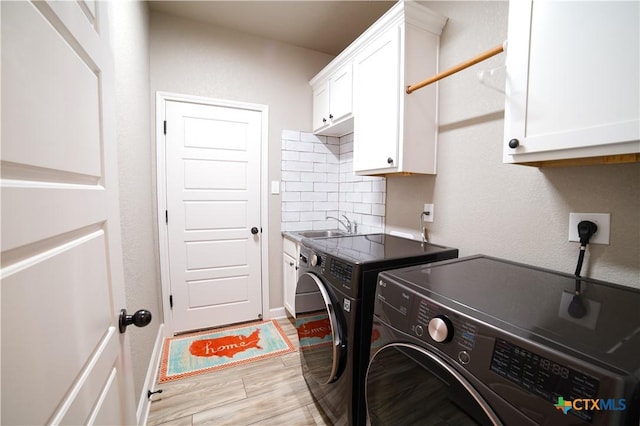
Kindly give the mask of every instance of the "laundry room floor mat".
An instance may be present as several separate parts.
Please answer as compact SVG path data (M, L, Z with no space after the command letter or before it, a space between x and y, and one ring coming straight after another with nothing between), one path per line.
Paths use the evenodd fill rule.
M285 354L296 350L279 325L276 320L269 320L217 329L169 338L165 339L161 363L159 381L161 383L189 377Z

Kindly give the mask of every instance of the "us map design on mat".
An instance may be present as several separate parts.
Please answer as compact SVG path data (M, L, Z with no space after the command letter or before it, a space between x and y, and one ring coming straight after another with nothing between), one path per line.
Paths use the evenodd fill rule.
M160 372L160 382L178 379L233 366L281 355L295 351L294 347L275 320L270 320L254 323L169 338L165 341Z
M256 329L254 332L247 336L241 335L237 335L225 336L217 338L198 340L193 341L189 347L189 351L192 355L201 357L224 356L232 358L238 353L253 348L262 349L258 344L260 340L260 329Z

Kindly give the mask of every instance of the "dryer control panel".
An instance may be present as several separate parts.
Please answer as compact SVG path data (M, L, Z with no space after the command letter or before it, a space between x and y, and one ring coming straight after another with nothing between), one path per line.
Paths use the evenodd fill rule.
M491 324L488 318L438 294L421 294L381 273L378 278L376 294L375 319L420 342L423 347L428 348L452 366L470 373L505 399L517 400L517 408L528 413L540 413L540 422L544 423L546 417L555 416L559 397L593 401L606 397L607 404L611 405L610 401L622 401L623 380L616 374L591 363L519 335L518 331L507 324L497 327ZM570 413L569 420L577 418L588 423L597 424L617 421L620 411L595 411L587 408Z
M376 297L376 303L383 303L389 308L383 309L386 321L392 326L425 342L431 344L440 343L443 351L451 352L455 359L462 350L468 353L462 356L465 360L469 358L469 353L475 348L478 328L475 322L463 316L443 307L437 303L406 288L384 279L379 279Z

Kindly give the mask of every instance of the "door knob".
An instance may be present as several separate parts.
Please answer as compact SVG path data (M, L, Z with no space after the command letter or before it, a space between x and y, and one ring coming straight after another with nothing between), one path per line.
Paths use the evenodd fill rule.
M257 227L252 227L251 229L251 233L255 235L258 234L259 231Z
M137 311L132 315L128 315L126 309L121 309L119 319L119 329L120 333L125 333L127 326L132 325L132 324L138 327L145 327L151 322L152 316L151 312L147 310L141 309Z

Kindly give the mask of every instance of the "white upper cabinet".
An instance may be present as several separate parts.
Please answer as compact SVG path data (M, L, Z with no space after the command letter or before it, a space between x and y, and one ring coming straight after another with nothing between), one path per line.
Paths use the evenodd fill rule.
M356 55L354 61L354 171L361 175L419 174L436 174L437 122L437 84L433 84L407 95L405 88L437 73L440 35L447 19L416 3L410 2L398 2L393 8L370 28L366 44Z
M436 174L437 120L437 85L433 84L409 95L405 92L408 85L417 83L437 73L440 35L447 19L418 3L400 0L309 82L313 90L313 132L320 135L341 136L354 132L354 172L364 175L413 174Z
M504 162L526 164L538 166L584 164L637 161L640 157L640 21L640 3L636 1L584 2L516 1L510 1L508 36L504 147Z
M353 131L352 99L353 95L352 70L352 62L347 62L321 80L312 81L313 97L313 132L320 135L337 136L342 136Z

